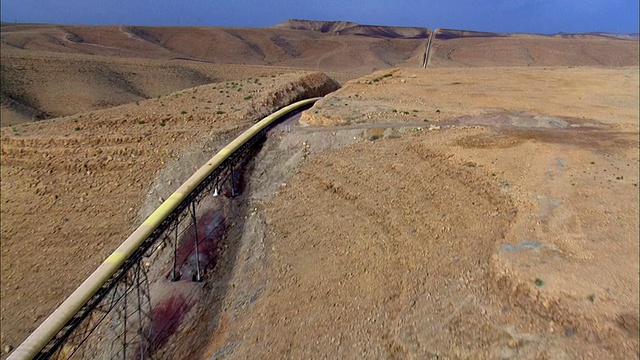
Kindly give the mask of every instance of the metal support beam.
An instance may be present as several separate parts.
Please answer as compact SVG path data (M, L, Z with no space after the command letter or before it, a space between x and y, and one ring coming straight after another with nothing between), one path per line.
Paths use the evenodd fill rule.
M234 169L233 165L230 165L229 169L230 173L230 183L231 193L231 197L236 197L237 195L235 185L235 178Z
M192 220L194 231L195 258L195 262L196 272L193 281L197 282L201 282L202 280L200 269L199 256L198 241L197 228L196 215L195 202L191 202L191 210Z
M173 261L172 268L171 281L174 282L179 280L181 276L181 275L176 272L176 269L178 241L179 217L176 217L175 222L174 234L173 253Z

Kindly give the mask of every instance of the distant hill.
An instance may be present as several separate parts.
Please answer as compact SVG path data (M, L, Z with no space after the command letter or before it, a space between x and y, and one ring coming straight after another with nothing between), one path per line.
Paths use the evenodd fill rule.
M377 38L406 39L417 39L426 38L430 35L428 28L408 27L365 25L350 22L340 21L314 21L308 20L290 19L276 25L272 28L285 28L289 29L314 31L324 33L332 33L338 35L351 35L368 36Z
M429 67L477 67L482 66L493 67L516 66L638 66L639 60L637 35L634 42L634 35L618 35L603 33L569 34L562 33L550 35L531 34L523 33L512 34L481 32L450 29L434 29L435 38L431 49Z
M339 21L318 21L308 20L290 19L280 23L273 26L273 28L283 28L299 30L307 30L319 32L324 33L334 33L344 29L356 26L359 26L359 24L351 22Z
M230 81L244 77L277 74L291 69L320 70L342 83L350 79L369 74L376 70L398 67L421 67L430 32L427 28L364 25L342 21L313 21L292 19L268 28L103 26L1 23L0 104L2 124L15 123L67 115L129 103L216 81ZM501 34L463 30L437 29L430 53L429 67L506 66L638 66L638 34L620 35L604 33L539 35L533 34Z
M638 41L640 38L640 34L638 33L624 34L604 33L595 33L595 34L602 36L615 38L625 40Z
M368 27L346 22L299 22L311 30L293 29L294 23L268 28L190 27L96 26L3 23L1 35L2 57L0 96L3 124L7 124L9 118L14 123L67 115L141 100L214 81L233 80L258 74L277 73L291 69L322 70L341 82L367 74L375 70L403 66L420 66L428 32L424 29L377 27Z

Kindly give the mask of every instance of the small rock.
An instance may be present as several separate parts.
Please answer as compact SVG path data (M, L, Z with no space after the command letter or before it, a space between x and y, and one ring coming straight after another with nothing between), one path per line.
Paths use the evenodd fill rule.
M6 354L10 353L13 349L13 346L11 345L5 345L3 349L4 353Z
M510 339L507 345L509 346L507 347L514 349L512 348L517 348L520 344L520 342L516 339Z
M568 328L565 328L565 336L570 337L572 337L574 334L574 329L570 327L566 327Z

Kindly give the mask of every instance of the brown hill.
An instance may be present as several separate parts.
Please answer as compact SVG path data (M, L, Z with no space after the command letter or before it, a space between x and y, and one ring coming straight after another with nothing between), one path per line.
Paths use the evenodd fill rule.
M411 64L419 65L425 42L417 31L399 28L371 27L365 37L365 26L346 24L328 26L334 30L345 30L344 37L312 30L298 30L283 28L250 29L246 28L101 26L29 25L4 24L1 31L2 49L2 124L6 125L37 119L61 116L133 102L216 81L231 80L246 76L256 76L282 73L284 68L311 70L322 69L340 82L380 69Z
M505 34L442 29L436 29L430 56L430 66L435 67L486 66L496 67L501 66L631 66L638 65L638 42L599 34L560 34L551 36L528 34Z
M325 33L334 33L347 28L352 27L360 25L352 22L338 21L316 21L310 20L290 19L278 24L277 24L272 27L277 28L283 28L301 30L307 30L320 32Z
M0 99L3 126L40 119L62 116L133 102L216 81L228 81L243 77L278 74L292 69L321 70L340 82L368 74L375 70L397 67L418 67L422 65L427 41L430 31L424 28L372 26L346 22L289 20L269 28L96 26L82 26L3 23L0 33L2 44L1 86ZM429 67L491 66L626 66L638 64L638 42L619 39L609 34L560 34L551 36L524 34L500 34L459 30L438 29L431 50Z
M290 29L315 31L323 33L333 33L339 35L354 35L367 36L381 38L405 38L409 39L428 38L430 31L426 28L386 26L364 25L350 22L338 21L315 21L291 19L274 26L274 28L285 28Z

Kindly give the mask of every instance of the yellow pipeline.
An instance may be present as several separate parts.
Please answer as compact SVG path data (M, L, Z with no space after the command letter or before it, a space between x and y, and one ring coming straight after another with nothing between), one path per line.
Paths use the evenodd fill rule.
M250 139L278 119L287 114L300 108L314 103L321 98L311 98L294 103L283 108L266 117L244 132L216 154L184 183L145 220L75 291L26 339L13 351L7 360L33 359L55 336L63 327L138 248L159 225L175 210L177 206L225 160Z

